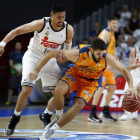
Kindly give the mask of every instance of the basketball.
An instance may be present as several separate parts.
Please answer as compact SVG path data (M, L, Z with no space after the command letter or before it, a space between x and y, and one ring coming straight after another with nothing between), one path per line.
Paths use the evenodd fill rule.
M129 112L134 112L138 110L140 106L140 99L137 95L137 100L136 97L132 97L132 94L126 94L123 99L122 104L124 109Z

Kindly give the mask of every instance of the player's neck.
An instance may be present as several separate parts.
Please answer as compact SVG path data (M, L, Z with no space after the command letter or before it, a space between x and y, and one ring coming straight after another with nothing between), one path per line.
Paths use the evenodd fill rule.
M109 27L107 28L111 31L110 32L114 34L114 30L110 30L112 29Z

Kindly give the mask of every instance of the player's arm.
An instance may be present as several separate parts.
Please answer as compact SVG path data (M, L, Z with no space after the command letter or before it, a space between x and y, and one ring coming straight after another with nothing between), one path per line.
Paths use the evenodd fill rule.
M128 88L127 92L131 92L134 96L134 93L136 95L135 91L133 87L133 80L131 74L127 68L121 63L115 59L115 57L108 53L107 52L106 59L106 64L110 66L118 71L123 74L126 79L127 83L128 83L129 89Z
M129 61L129 69L132 70L137 68L140 67L140 64L138 64L134 65L135 61L135 57L136 51L134 47L131 51Z
M45 55L42 60L41 60L37 66L34 70L34 71L31 72L30 75L29 75L32 80L35 80L37 78L38 74L45 64L52 58L56 58L58 53L59 53L60 50L55 50L51 51L46 54ZM78 60L79 56L79 49L75 50L63 50L63 54L65 55L66 59L71 61L76 62Z
M40 19L42 20L37 20L33 21L30 23L25 24L14 29L6 35L4 39L1 41L0 46L0 56L3 54L4 50L3 44L5 46L7 43L17 36L23 34L35 31L39 31L38 32L43 28L44 23L44 19Z
M110 33L106 31L102 32L102 33L100 37L105 43L106 44L110 43Z
M70 50L72 45L72 39L74 35L74 30L72 26L68 24L67 31L67 38L64 43L64 50ZM64 54L61 53L63 52L59 52L56 59L57 59L57 61L61 63L65 63L67 59L66 58Z

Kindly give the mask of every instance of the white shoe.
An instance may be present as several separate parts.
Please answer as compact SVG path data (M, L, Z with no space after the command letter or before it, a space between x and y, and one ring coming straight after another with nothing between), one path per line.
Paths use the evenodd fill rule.
M48 124L45 128L46 132L47 131L58 121L60 117L57 115L56 115L54 120Z
M131 116L131 119L137 121L138 121L138 111L134 112L133 112Z
M125 113L118 119L121 121L125 121L131 118L131 113L125 110Z
M54 133L54 130L49 128L48 129L48 130L43 133L40 137L40 140L50 140L51 135L55 134Z

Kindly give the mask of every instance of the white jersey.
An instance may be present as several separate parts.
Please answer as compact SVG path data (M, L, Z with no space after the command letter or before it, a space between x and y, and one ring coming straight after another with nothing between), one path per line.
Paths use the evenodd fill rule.
M30 39L30 42L28 48L30 50L33 52L33 56L39 58L39 59L43 57L45 53L46 53L52 50L60 50L61 48L61 44L63 44L66 39L67 35L67 22L64 21L64 27L58 31L54 30L51 25L51 17L44 17L44 24L43 29L39 32L35 31L34 33L34 37Z
M139 47L134 48L136 49L136 56L134 64L135 63L134 65L139 64L140 64L140 52ZM133 76L137 75L135 76L140 76L140 67L139 67L135 69L130 71L132 75Z

